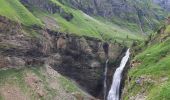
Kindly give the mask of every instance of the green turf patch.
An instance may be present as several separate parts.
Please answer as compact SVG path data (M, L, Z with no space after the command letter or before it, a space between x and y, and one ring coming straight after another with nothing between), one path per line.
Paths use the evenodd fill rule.
M18 22L23 24L27 26L33 25L37 25L42 26L42 25L41 21L36 18L36 17L32 15L32 13L27 10L21 3L19 0L0 0L0 15L6 16L7 17L13 20L18 21Z
M128 87L125 88L128 88L129 94L125 96L125 98L128 98L128 95L130 96L134 96L143 91L147 97L147 100L169 100L170 96L170 88L169 89L170 83L170 79L169 81L170 75L170 41L169 39L162 42L153 44L154 45L149 46L142 52L135 56L134 60L141 63L133 68L129 71L128 76L131 77L131 81ZM148 83L141 86L135 82L136 80L140 78L140 77L144 77L145 79L144 83Z

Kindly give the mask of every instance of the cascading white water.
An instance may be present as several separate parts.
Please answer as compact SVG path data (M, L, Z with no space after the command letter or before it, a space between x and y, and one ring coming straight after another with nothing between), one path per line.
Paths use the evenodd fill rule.
M119 67L117 68L114 74L112 83L111 88L108 95L107 100L119 100L119 96L120 86L122 75L123 70L125 66L128 61L130 54L130 49L128 49L125 56L123 57Z
M109 59L107 59L105 65L104 78L104 100L106 100L107 94L107 75L108 65Z

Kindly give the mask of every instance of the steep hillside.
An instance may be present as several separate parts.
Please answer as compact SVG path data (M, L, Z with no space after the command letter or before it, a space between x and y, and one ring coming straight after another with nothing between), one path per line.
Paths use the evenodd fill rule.
M37 25L41 26L42 25L41 21L37 18L30 12L29 13L28 9L23 6L19 0L0 0L0 15L2 15L14 20L18 22L28 26L31 25Z
M79 10L76 10L62 4L57 0L49 0L45 1L43 0L39 2L40 1L26 0L12 0L14 1L8 0L1 0L1 9L0 14L18 22L21 23L26 26L29 26L44 27L51 30L58 31L66 33L70 33L80 35L92 37L104 40L110 40L113 42L115 41L122 42L123 40L128 42L129 44L129 40L142 40L141 36L140 36L136 33L134 33L125 28L124 29L118 26L106 21L105 19L98 20L86 14Z
M64 100L85 99L89 100L95 98L103 99L103 67L105 60L105 58L109 56L112 61L108 65L116 65L116 62L120 60L119 56L123 54L125 47L124 46L132 43L132 41L142 41L143 37L141 35L132 32L125 28L120 27L101 18L98 20L86 14L80 10L72 8L59 2L58 0L0 0L0 81L0 100L35 100L39 99L44 100ZM107 47L103 48L104 44L110 45ZM110 70L116 68L110 67ZM106 40L109 43L104 43ZM69 77L69 79L64 77ZM53 74L55 74L53 78Z
M169 32L170 28L168 24L167 26L162 27L157 33L156 35L152 36L151 37L148 42L144 42L146 43L142 46L137 47L136 50L140 50L142 52L138 53L135 53L133 61L131 63L131 69L130 69L128 74L128 78L125 84L126 84L124 91L123 96L122 96L124 100L137 100L141 99L148 100L169 100L170 98L170 94L169 96L170 91L170 87L169 89L170 83L170 79L169 81L170 75L170 68L169 70L170 62L170 30Z
M164 10L158 6L159 5L154 4L152 0L58 0L64 4L70 5L71 7L80 9L86 13L92 15L96 16L101 16L108 19L113 22L120 26L121 26L125 27L133 31L139 32L140 31L143 33L150 33L151 30L157 29L157 25L161 24L159 22L159 21L165 18L166 14Z
M109 57L111 61L109 63L109 69L112 70L116 68L110 66L116 66L117 62L119 62L120 58L123 54L126 47L118 42L112 43L107 43L95 38L78 36L76 35L53 31L54 30L47 30L35 27L35 29L27 29L28 27L23 26L20 24L5 17L0 16L0 59L0 74L2 74L1 79L9 80L15 78L15 74L16 75L22 75L20 76L16 76L21 81L16 81L16 84L20 84L18 82L24 83L25 87L25 80L21 80L25 77L20 73L20 69L25 71L24 75L29 74L28 71L34 69L39 70L45 66L50 66L54 70L55 68L55 73L59 73L64 76L68 77L76 82L74 85L75 86L67 84L68 78L67 81L61 79L60 87L63 81L65 85L62 87L72 89L72 86L76 88L81 87L81 89L88 93L96 98L103 99L103 74L104 68L103 66L105 62L106 57ZM52 100L56 96L62 97L65 93L65 91L72 97L76 91L67 92L66 90L60 94L51 95L53 89L49 88L44 90L46 94L40 95L42 94L36 93L36 98L30 100L45 99ZM13 93L6 95L5 90L2 90L1 94L1 98L6 98ZM1 84L3 89L6 84L11 85L8 81L1 81L6 83ZM40 70L39 74L44 76L43 73L47 73L49 71L45 69L42 73ZM29 94L27 96L27 91L23 91L23 94L18 94L30 97ZM40 81L40 85L50 86L50 84L46 84ZM18 88L22 90L24 88L19 86L16 91L19 91ZM56 86L56 94L60 88ZM48 81L48 76L43 79ZM91 98L91 96L85 96L86 97ZM31 84L37 83L37 81ZM35 69L39 67L40 69ZM7 76L4 74L7 73ZM40 93L42 93L41 89Z
M75 83L75 82L68 79L64 77L54 70L49 66L37 66L35 67L36 66L29 68L16 69L0 70L0 100L71 100L92 99L94 98L85 93L81 90L79 88Z

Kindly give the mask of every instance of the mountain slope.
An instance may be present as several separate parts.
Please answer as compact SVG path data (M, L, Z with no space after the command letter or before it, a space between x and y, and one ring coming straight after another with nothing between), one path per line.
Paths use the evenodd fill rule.
M114 23L118 24L117 25L125 27L133 31L139 32L142 31L142 33L152 33L149 31L156 29L158 24L160 24L159 21L165 18L166 14L164 10L165 9L163 9L154 3L153 2L152 0L115 0L58 0L61 2L74 8L80 9L86 13L92 15L102 16L103 17L108 19Z
M88 36L100 39L113 41L118 40L118 42L122 42L124 40L134 40L139 39L141 40L140 36L132 32L127 29L123 29L120 27L111 23L107 22L106 20L102 19L102 21L96 19L86 14L79 10L76 10L62 4L56 0L51 1L49 0L45 1L45 4L42 0L39 4L35 4L37 3L36 1L26 0L21 0L22 2L22 3L18 0L12 0L14 1L6 0L1 0L2 7L0 13L0 14L9 18L13 20L15 20L27 26L36 24L37 25L41 27L43 27L42 23L43 23L47 26L44 27L51 28L54 30L69 33L75 33L73 34ZM22 5L23 2L27 8L29 8L29 10ZM128 35L129 39L125 39ZM49 7L49 8L46 8L46 6ZM69 18L70 16L70 20L68 20ZM5 7L2 6L5 5ZM53 22L53 24L50 23Z
M93 97L91 97L86 94L81 90L79 88L74 82L60 75L57 71L53 70L50 66L46 66L40 67L36 66L38 67L24 68L20 69L16 69L0 70L0 100L39 100L37 99L46 100L69 100L67 99L75 100L83 98L89 99ZM70 94L73 93L75 94Z
M0 15L6 16L7 17L11 19L19 22L20 23L21 23L25 25L29 25L28 26L37 24L38 25L42 25L42 24L39 19L38 19L33 15L31 15L33 14L26 9L28 8L26 8L17 0L0 0Z
M170 98L170 94L169 96L170 91L170 87L169 89L170 83L170 79L169 81L170 75L170 70L169 68L170 64L169 60L170 62L170 37L169 25L165 27L165 26L160 29L160 31L158 31L156 35L151 38L150 37L149 43L146 42L147 45L146 45L142 46L144 49L142 49L142 52L136 54L132 62L131 66L132 66L128 74L128 78L125 84L126 84L123 96L122 97L126 100L132 99L136 100L140 99L151 100L169 100ZM145 46L147 47L145 48L144 46Z
M47 29L42 29L38 27L31 27L27 30L28 27L23 26L20 24L5 17L0 16L0 74L2 74L2 79L12 80L19 76L19 81L16 81L16 84L22 83L27 86L25 83L25 80L21 80L23 79L22 71L20 74L20 70L24 70L27 71L23 74L27 74L28 70L39 68L44 68L43 66L49 65L53 69L59 73L72 79L91 95L95 96L94 97L102 99L103 87L103 66L105 62L105 57L109 56L110 60L111 60L109 64L109 69L115 69L115 67L111 67L112 65L116 66L116 62L120 60L119 56L122 56L126 47L119 43L107 43L95 38L88 37L84 37L71 34L67 34ZM41 95L42 92L40 90L40 97L38 93L33 93L38 99L42 99L46 98L49 100L54 100L48 97L53 93L49 92L54 89L44 89L48 93ZM4 91L8 91L8 87L7 89L5 83L2 86L2 92L0 93L2 98L6 97L10 97L13 93L13 92L7 95ZM20 85L13 89L19 92L16 93L24 93L20 95L22 95L30 97L29 94L27 96L27 91L19 91L23 89ZM63 88L67 87L72 89L72 84L71 86L66 82L61 80L65 84ZM1 81L3 82L7 82L7 86L16 87L6 81ZM73 97L74 92L66 92ZM40 75L47 72L46 70L40 73ZM44 80L48 80L48 77L44 77ZM40 86L46 83L38 82L38 83L42 83ZM61 90L57 86L57 90ZM59 95L60 99L63 97ZM48 88L50 84L47 84ZM33 83L37 83L37 80L36 81ZM55 95L51 97L55 97ZM39 69L36 70L39 71ZM34 77L33 80L34 82Z

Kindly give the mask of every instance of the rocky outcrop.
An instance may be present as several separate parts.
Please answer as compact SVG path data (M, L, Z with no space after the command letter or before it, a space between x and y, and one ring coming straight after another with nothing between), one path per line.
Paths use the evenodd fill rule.
M118 60L119 56L122 55L123 46L117 43L114 44L108 43L107 50L102 49L103 47L104 42L100 40L88 37L82 37L69 34L62 33L55 31L47 30L39 28L34 29L39 35L36 37L30 36L27 31L23 30L23 26L18 24L15 22L11 21L6 18L1 16L0 25L1 25L0 30L1 30L0 35L1 35L0 40L0 68L18 68L26 66L41 66L45 64L49 64L51 66L56 70L63 75L68 77L74 80L86 91L96 97L102 98L103 80L103 74L106 57L105 55L107 51L107 55L109 56L110 62L109 66L109 70L113 70L112 69L117 66L114 66Z
M55 58L57 62L51 61L48 63L52 66L59 72L65 76L75 80L83 89L91 94L96 97L102 98L103 84L103 80L104 66L106 58L104 49L103 48L103 42L99 40L91 38L85 37L80 37L66 34L62 34L53 32L48 32L55 37L52 38L55 38L53 43L55 43L54 50L56 50L54 55L56 55L52 57ZM119 44L109 44L109 49L108 53L110 61L110 70L112 69L115 63L114 61L116 61L119 56L122 55L123 46Z
M63 3L67 2L71 7L80 9L81 10L85 12L86 13L92 15L90 14L99 15L105 17L110 18L114 16L117 16L121 18L127 19L129 14L133 15L135 11L135 9L131 6L130 6L126 0L87 0L89 1L85 0L58 0ZM131 20L135 20L133 19L135 18L131 19Z
M53 13L58 13L64 18L68 21L69 21L74 17L73 14L66 11L65 10L61 5L56 5L58 4L50 0L21 0L22 3L27 6L29 5L31 7L32 6L40 8L42 10L44 10L50 13L55 14Z

